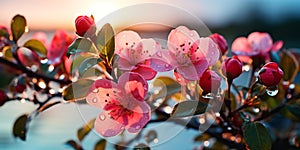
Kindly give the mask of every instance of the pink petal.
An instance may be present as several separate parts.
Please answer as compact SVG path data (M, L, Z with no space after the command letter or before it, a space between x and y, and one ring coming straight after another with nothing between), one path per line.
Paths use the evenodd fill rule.
M132 107L129 109L133 111L132 115L129 115L128 121L128 125L125 128L129 131L127 132L134 133L139 132L147 123L150 120L151 116L151 110L149 106L146 102L133 101L132 103L137 103L132 105L136 107Z
M276 51L275 52L279 50L283 47L283 41L279 40L280 41L277 41L273 44L272 49L272 51Z
M120 76L118 83L119 88L123 89L126 94L130 94L131 95L136 99L140 101L143 101L145 96L146 96L148 89L148 84L144 78L140 75L136 73L131 72L129 73L125 73Z
M118 96L119 98L119 92L121 92L117 89L117 85L112 81L105 79L100 79L95 81L88 92L86 99L87 103L93 106L100 108L104 108L107 103L116 100Z
M134 65L131 64L128 60L121 57L119 57L117 65L118 65L119 69L124 70L132 70L134 67L135 69Z
M71 44L72 40L72 38L68 36L68 35L65 31L61 30L56 32L49 47L49 49L47 53L47 57L49 61L47 61L51 64L55 65L61 62L64 55L66 54L69 44Z
M169 71L174 69L174 66L177 66L177 63L170 54L171 52L167 50L161 50L157 51L155 55L154 54L150 60L152 62L150 63L151 67L152 68L157 71L160 72L164 72Z
M258 51L258 53L262 53L267 52L270 50L271 50L271 48L273 44L273 43L272 39L268 33L254 32L252 33L248 36L248 42L252 44L252 47L253 51Z
M219 58L220 54L220 52L218 48L218 46L211 38L207 37L208 38L202 38L201 37L200 42L198 46L200 50L199 52L195 52L197 53L195 54L200 53L200 55L204 55L206 60L208 61L210 66L212 66L216 63ZM196 56L201 58L203 56Z
M238 37L240 38L236 38L232 44L232 53L236 54L237 55L252 56L258 54L258 52L252 52L252 48L251 46L248 42L247 38L243 37Z
M110 137L118 135L124 129L124 125L121 124L117 121L109 117L109 116L106 112L102 112L96 119L95 123L95 127L94 127L96 131L104 137Z
M170 33L168 37L168 47L172 52L176 52L176 48L178 48L182 47L182 44L186 44L183 46L188 46L189 44L187 43L193 43L199 39L200 39L199 35L198 34L195 30L191 30L184 26L180 26L175 29L173 29ZM182 53L186 53L188 52L187 47L185 47L185 51L181 51Z
M157 52L160 48L160 46L155 40L151 39L142 39L138 44L134 52L130 53L135 56L131 57L133 58L136 64L139 63L143 62L147 59L148 59Z
M177 69L177 71L180 75L187 80L194 81L194 80L198 80L199 78L208 67L208 65L209 65L207 60L203 59L204 60L199 60L198 62L194 63L194 65L183 66L179 66Z
M143 65L137 65L139 66L135 69L131 71L134 72L135 72L139 74L147 80L152 80L156 75L158 73L149 66Z
M181 84L183 86L184 86L190 81L185 79L175 70L174 71L174 76L177 82Z
M122 57L124 57L126 58L128 54L127 53L125 50L127 47L127 49L130 48L135 47L135 46L141 39L141 38L136 32L132 31L123 31L119 33L118 33L115 38L115 53Z

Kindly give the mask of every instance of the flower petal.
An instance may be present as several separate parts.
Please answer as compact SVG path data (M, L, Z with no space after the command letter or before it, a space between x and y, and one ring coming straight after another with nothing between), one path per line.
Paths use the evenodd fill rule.
M199 78L208 67L208 65L209 65L207 60L203 59L201 60L197 61L199 62L194 63L194 65L183 66L179 66L177 69L177 71L184 79L192 81L196 80L200 79Z
M123 32L118 33L115 38L116 43L115 44L115 53L122 57L127 58L128 53L127 52L129 48L135 47L135 46L141 39L141 38L136 32L132 31L121 31Z
M131 72L129 73L125 73L120 76L118 83L119 88L123 89L126 94L130 94L136 99L140 101L143 101L145 96L146 96L148 89L148 84L144 78L140 75L136 73Z
M100 80L96 80L89 90L86 99L87 103L93 106L100 108L104 108L107 103L112 101L116 100L120 92L117 88L117 85L112 81L105 79L98 79Z
M281 49L283 45L283 41L279 40L280 41L276 41L273 45L271 50L276 52L277 51Z
M131 70L135 67L131 64L130 63L128 60L121 57L119 57L117 65L118 65L119 69L124 70Z
M199 51L194 54L201 53L203 53L199 55L204 55L206 60L208 61L210 66L212 66L216 63L219 58L220 52L218 46L211 38L207 37L206 38L202 38L201 37L200 42L198 46L200 50L201 51ZM201 59L201 56L200 57Z
M128 124L125 128L129 131L127 132L135 133L140 131L147 123L150 120L151 116L151 110L149 106L146 102L132 101L132 103L137 103L133 105L130 105L135 107L131 107L130 110L133 112L131 116L130 114L128 120Z
M249 35L247 40L249 41L247 42L252 44L252 51L258 51L259 53L263 53L267 52L272 49L273 43L272 39L268 33L254 32Z
M173 57L171 56L174 56L170 54L171 52L167 50L161 50L157 51L155 55L154 54L150 60L151 62L150 64L152 69L153 69L159 72L164 72L169 71L174 69L174 66L177 66L177 62L173 60L176 60L171 58Z
M158 73L149 66L145 65L137 65L139 66L135 69L131 71L134 72L135 72L139 74L147 80L152 80L156 75Z
M175 29L173 29L170 33L168 37L168 47L172 52L176 52L177 51L176 49L180 50L183 53L187 53L188 51L187 45L188 47L189 45L189 43L193 43L199 39L200 39L199 35L198 34L195 30L191 30L184 26L180 26Z
M232 53L234 53L236 55L251 56L256 55L259 53L257 52L253 52L252 49L251 45L248 42L247 38L243 37L238 37L240 38L236 38L232 44Z
M109 116L104 110L96 119L95 123L95 127L94 127L96 131L104 137L110 137L118 135L124 129L124 125L121 124L117 121L109 117Z

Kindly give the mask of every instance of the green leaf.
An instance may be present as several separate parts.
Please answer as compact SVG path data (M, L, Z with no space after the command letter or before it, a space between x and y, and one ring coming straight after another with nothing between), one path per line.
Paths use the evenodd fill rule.
M25 29L27 25L25 17L21 15L17 15L15 16L14 16L11 22L11 30L13 37L13 39L16 43L18 40L18 39L22 36L25 31Z
M88 58L86 59L80 64L79 69L79 75L81 76L89 69L95 65L102 61L103 60L99 58L95 58L91 57L93 58Z
M17 119L14 124L13 127L13 133L14 137L20 138L21 140L25 141L26 139L27 128L28 114L25 114L23 115L18 118Z
M113 29L111 25L107 23L108 24L105 24L97 34L97 43L96 45L97 47L100 51L101 55L105 58L107 62L111 63L112 60L114 55L115 45L114 33Z
M68 47L67 56L68 58L71 54L72 55L76 53L83 52L89 52L93 53L98 54L98 51L95 46L89 39L83 38L78 38L74 40L72 44Z
M90 129L94 128L95 119L90 120L89 122L79 129L78 129L77 133L77 137L79 141L82 141L87 134L88 136L88 133L92 130Z
M283 51L282 54L280 63L280 67L283 71L284 73L284 78L282 78L286 81L291 81L292 83L295 78L298 72L298 70L299 64L294 55L290 54L292 53L288 51Z
M6 30L2 29L0 29L0 37L6 37L4 38L9 39L9 34Z
M91 53L77 53L73 55L72 56L71 58L72 62L70 70L71 73L74 74L79 70L80 66L84 60L85 60L89 58L99 58L98 56Z
M94 82L93 80L83 79L79 79L79 80L68 85L67 88L65 88L62 94L64 100L69 101L74 101L78 100L83 99L85 98L90 87L93 83Z
M75 149L73 150L83 150L82 146L75 141L74 140L70 140L65 143L65 144L73 148Z
M2 51L4 58L11 61L11 60L15 60L14 59L12 52L12 47L10 46L5 46Z
M207 104L199 101L185 101L178 103L175 105L171 114L172 117L185 117L197 115L202 114L205 112L208 106Z
M88 70L84 72L81 76L83 78L95 77L96 76L97 77L103 74L102 72L97 69L93 68L89 68Z
M248 122L243 124L243 132L245 140L250 150L270 150L272 145L272 140L267 130L264 126L264 125L259 122Z
M105 150L106 144L107 143L106 140L102 139L103 140L98 141L94 147L94 150Z
M136 145L134 148L134 150L150 150L150 147L148 145L144 144L141 143L141 144Z
M199 141L197 142L201 142L209 140L211 138L213 138L208 134L205 133L201 134L195 137L194 140L195 142Z
M300 106L296 104L287 104L286 107L294 116L300 119Z
M28 40L23 46L38 53L40 55L38 56L45 57L46 57L47 53L47 50L43 43L38 40L32 39L30 40Z

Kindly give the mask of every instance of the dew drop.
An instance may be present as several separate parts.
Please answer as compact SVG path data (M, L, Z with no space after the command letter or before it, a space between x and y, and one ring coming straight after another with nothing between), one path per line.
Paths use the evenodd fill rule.
M97 103L97 99L95 98L91 101L93 101L93 103Z
M138 125L134 128L138 130L142 127L139 125Z
M99 116L100 120L102 120L102 121L106 119L106 116L102 114L102 115Z
M157 52L157 56L160 57L162 57L162 52Z
M99 90L98 89L94 89L93 92L93 93L97 93Z
M165 64L165 67L168 68L171 66L169 64Z
M203 98L208 99L212 99L213 97L211 93L206 93L208 94L202 95Z
M267 88L269 89L266 89L267 94L270 96L276 96L277 95L279 90L276 88L277 89L273 89Z

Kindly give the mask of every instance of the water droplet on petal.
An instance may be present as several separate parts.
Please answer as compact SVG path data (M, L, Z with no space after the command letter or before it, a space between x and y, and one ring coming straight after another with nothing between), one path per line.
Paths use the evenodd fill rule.
M139 125L138 125L134 128L138 130L142 127Z
M157 56L160 57L162 57L162 52L157 52Z
M277 89L267 88L266 91L269 96L276 96L277 95L279 90L276 88Z
M203 98L208 99L212 99L213 97L211 93L206 93L208 94L202 95Z
M106 116L102 114L99 116L99 117L101 121L105 120L106 118Z
M91 101L93 101L93 103L97 103L97 99L95 98Z
M93 92L93 93L97 93L99 90L98 89L94 89Z
M171 66L169 64L165 64L165 67L168 68Z

